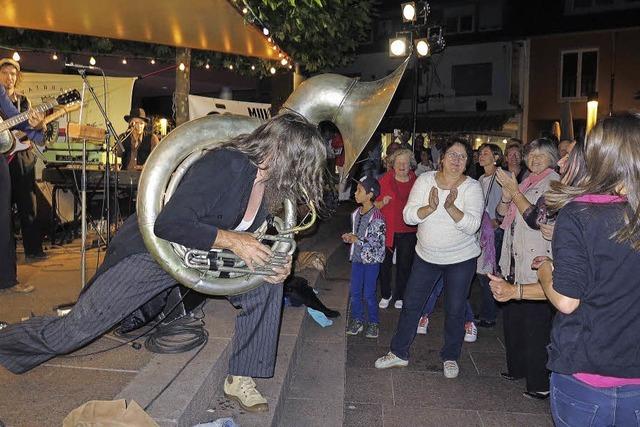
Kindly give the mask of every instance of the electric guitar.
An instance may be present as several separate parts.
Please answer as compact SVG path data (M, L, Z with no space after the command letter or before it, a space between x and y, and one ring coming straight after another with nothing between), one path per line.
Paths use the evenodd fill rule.
M29 112L27 111L10 118L4 121L0 118L0 154L3 154L11 152L16 143L16 139L9 129L29 119ZM42 113L58 105L68 105L77 102L81 99L80 93L75 89L59 94L54 100L39 105L31 109L34 111Z
M16 153L35 147L35 154L40 157L47 150L47 144L41 145L35 144L26 138L26 134L22 131L18 130L11 131L15 139L14 147L9 152L5 154L7 158L7 163L11 162ZM54 108L54 112L43 119L43 126L49 125L47 124L58 119L64 115L74 111L80 108L80 103L75 102L58 108ZM55 132L57 135L57 128L55 128ZM56 142L54 138L52 142Z

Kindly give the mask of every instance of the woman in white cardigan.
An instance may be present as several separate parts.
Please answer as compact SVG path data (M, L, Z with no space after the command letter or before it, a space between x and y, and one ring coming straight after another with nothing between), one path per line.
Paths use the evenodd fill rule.
M545 239L540 229L541 225L547 223L546 209L540 209L530 225L525 218L532 216L531 211L549 188L551 182L560 179L554 168L558 160L558 151L554 142L544 138L530 142L525 149L525 160L530 173L519 185L514 176L509 176L502 171L497 171L497 179L502 187L502 198L496 212L505 217L500 227L505 230L500 262L501 273L508 281L517 285L533 283L537 283L537 274L532 268L532 260L539 256L551 256L551 242ZM523 395L530 398L545 399L549 394L549 373L546 368L547 356L546 347L549 343L553 312L552 306L546 301L511 301L503 306L503 319L507 366L507 371L500 374L506 380L526 379L526 390Z
M438 279L442 277L444 281L445 330L444 343L440 355L443 362L445 378L456 378L459 370L457 365L464 337L465 309L470 286L476 267L476 259L481 252L476 235L479 228L483 209L483 194L480 183L464 174L471 158L471 148L465 140L453 139L446 144L439 171L422 173L415 183L403 212L405 223L418 225L416 253L405 293L404 304L389 353L376 361L375 366L379 369L408 366L409 348L416 335L416 325L421 315L421 311Z

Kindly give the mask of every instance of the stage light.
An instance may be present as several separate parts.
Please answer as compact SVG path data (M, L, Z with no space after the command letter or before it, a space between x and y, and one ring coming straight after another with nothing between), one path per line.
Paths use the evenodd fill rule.
M263 29L263 33L266 37L267 36L269 35L269 31L265 26Z
M407 55L407 41L406 37L396 37L389 40L390 54L391 57L399 57Z
M416 6L415 2L409 2L401 4L401 8L402 12L403 22L414 22L416 19Z
M52 58L54 60L58 60L58 57L56 53L53 53Z
M122 64L125 65L127 64L127 62L126 58L124 59L122 59Z
M156 62L155 59L151 59L150 62L152 65L155 65Z
M420 57L424 57L430 54L430 46L428 41L425 37L421 39L417 39L415 42L416 50L418 56Z
M288 64L288 60L285 58L283 58L280 62L282 66L286 66Z
M184 63L181 62L178 67L180 71L185 71L186 67Z
M92 55L89 60L89 64L93 66L97 65L96 64L96 60Z
M12 56L12 59L18 62L21 58L18 52L16 51L15 51Z
M277 73L276 72L276 71L275 67L271 67L270 69L270 73L273 74Z

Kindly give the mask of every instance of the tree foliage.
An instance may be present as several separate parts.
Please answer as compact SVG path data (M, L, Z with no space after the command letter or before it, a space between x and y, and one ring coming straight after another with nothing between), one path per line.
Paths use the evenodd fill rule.
M351 61L359 44L368 38L371 26L373 12L377 3L376 0L250 0L246 2L259 20L269 28L278 44L299 63L312 73L346 65Z

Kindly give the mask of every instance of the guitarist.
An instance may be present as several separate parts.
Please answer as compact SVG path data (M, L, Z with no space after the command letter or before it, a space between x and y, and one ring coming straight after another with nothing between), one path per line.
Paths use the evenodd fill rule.
M43 250L42 243L42 235L36 219L37 210L36 201L36 191L35 166L37 158L32 149L17 152L9 164L12 189L12 200L17 206L21 227L25 257L27 261L34 261L41 260L47 257ZM19 112L24 112L32 106L26 96L16 93L16 87L20 80L20 67L19 63L9 58L0 59L0 82L6 91L8 97ZM38 114L40 121L38 125L42 131L46 130L42 123L45 116ZM29 138L33 143L35 141Z
M0 155L0 275L0 291L9 290L16 292L25 293L33 291L33 286L26 284L18 284L17 277L15 243L11 226L11 182L8 164L4 155ZM41 114L31 112L28 123L20 123L16 128L25 131L31 141L41 143L44 139L43 131L35 129L40 127L43 119ZM20 114L8 95L4 84L0 84L0 115L5 119ZM19 64L15 61L3 58L0 62L0 75L4 76L5 72L11 74L13 73L12 69L19 70ZM12 79L2 77L1 82Z

